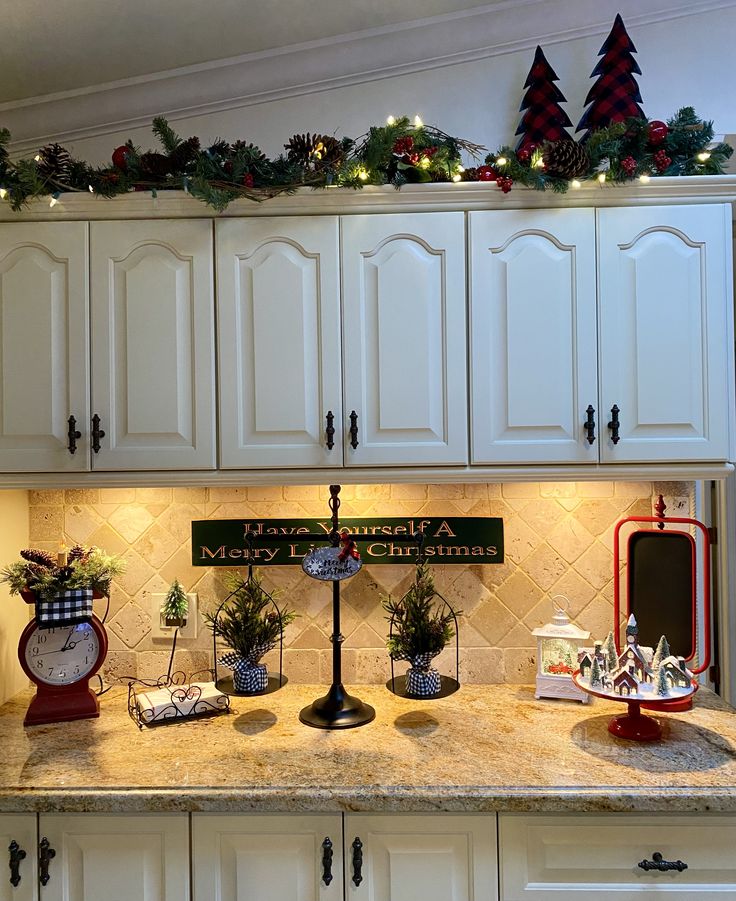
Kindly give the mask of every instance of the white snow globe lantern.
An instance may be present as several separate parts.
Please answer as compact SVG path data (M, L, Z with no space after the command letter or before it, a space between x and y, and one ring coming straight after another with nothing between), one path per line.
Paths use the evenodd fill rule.
M552 622L531 631L537 639L537 669L535 698L560 698L588 703L590 696L578 688L572 681L572 675L578 668L578 651L581 643L590 639L590 632L582 629L570 620L566 612L569 601L562 594L552 598L553 606ZM563 607L557 600L564 602Z

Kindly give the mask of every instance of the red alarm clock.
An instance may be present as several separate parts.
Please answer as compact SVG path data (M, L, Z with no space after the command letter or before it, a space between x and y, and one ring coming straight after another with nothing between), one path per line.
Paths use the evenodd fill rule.
M23 725L33 725L99 717L99 699L89 686L89 680L98 672L106 657L108 646L107 634L101 621L93 614L91 622L40 629L35 618L28 623L19 640L18 656L23 672L37 685L37 691L29 707Z

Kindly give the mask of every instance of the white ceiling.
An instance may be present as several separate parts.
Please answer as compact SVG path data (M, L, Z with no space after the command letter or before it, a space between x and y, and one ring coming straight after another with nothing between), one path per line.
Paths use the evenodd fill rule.
M15 101L242 55L445 14L492 5L488 0L314 0L124 0L116 3L105 0L4 0L2 7L2 40L0 44L0 102Z

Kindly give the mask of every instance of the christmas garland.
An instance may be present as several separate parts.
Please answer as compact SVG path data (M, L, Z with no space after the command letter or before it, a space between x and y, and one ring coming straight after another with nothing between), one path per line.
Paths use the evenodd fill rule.
M538 145L528 144L515 151L506 145L485 157L485 164L463 168L462 153L479 162L486 148L406 117L389 117L385 126L374 126L358 140L311 133L292 136L279 157L270 160L254 143L218 141L203 149L197 137L181 139L162 116L153 120L153 131L162 146L160 151L142 151L130 141L114 150L110 166L96 167L75 158L57 143L45 146L31 159L10 160L8 150L10 131L0 128L0 197L18 211L32 198L49 197L53 207L62 192L88 192L109 198L135 191L184 190L220 212L239 197L260 201L304 187L319 188L393 184L397 189L406 183L492 181L506 194L515 182L539 190L564 191L588 181L623 183L652 176L720 174L733 149L724 143L712 147L713 123L699 119L691 107L685 107L666 123L633 118L592 131L583 143L565 139Z

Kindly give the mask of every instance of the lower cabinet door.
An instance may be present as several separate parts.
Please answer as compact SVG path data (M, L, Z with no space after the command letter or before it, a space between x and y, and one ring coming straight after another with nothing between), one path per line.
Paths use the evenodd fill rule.
M60 815L48 814L39 817L39 832L41 843L45 837L55 853L48 866L49 880L41 889L41 901L190 901L189 863L189 823L187 814L156 815L144 814L135 816L82 814Z
M340 814L280 815L245 814L228 816L216 814L192 814L192 840L194 901L343 901L342 821Z
M345 828L347 899L351 901L496 901L498 885L495 816L491 814L461 815L443 813L435 815L430 814L381 816L350 814L345 817Z
M0 901L38 901L37 863L36 859L37 845L36 814L1 814L0 819L0 849L8 855L5 859L7 865L0 865Z
M609 899L620 901L667 896L680 899L736 899L736 817L718 816L593 815L559 816L502 814L499 818L499 838L501 877L501 901L559 901L564 898L586 901Z

